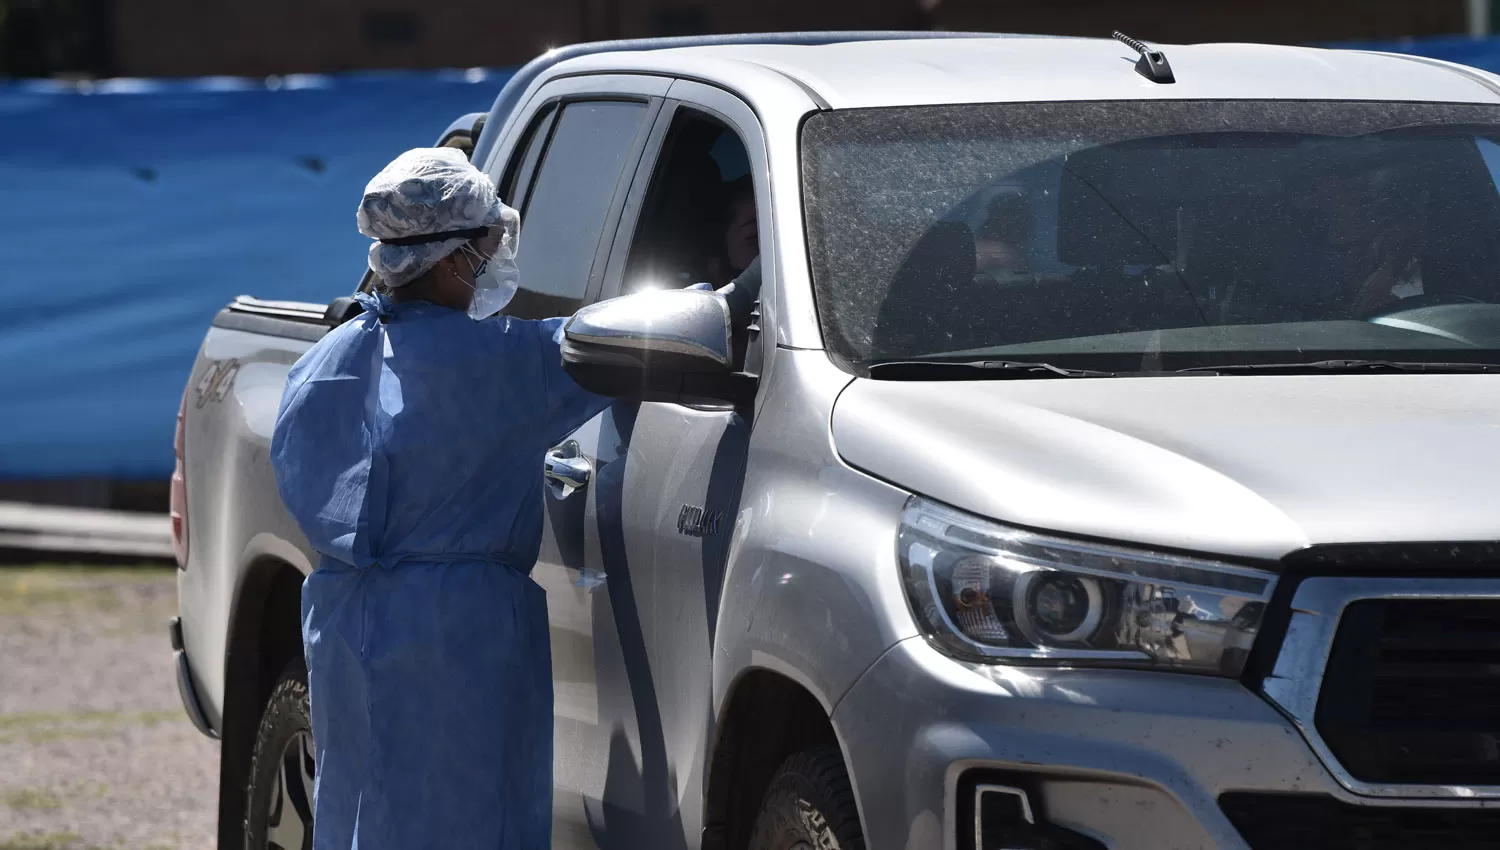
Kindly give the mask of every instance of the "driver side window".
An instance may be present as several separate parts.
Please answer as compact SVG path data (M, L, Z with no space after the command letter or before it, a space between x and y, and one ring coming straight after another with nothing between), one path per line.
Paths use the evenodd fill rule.
M652 289L683 288L706 281L718 289L733 280L759 254L757 207L746 147L735 131L707 113L680 107L667 133L653 173L625 267L622 292L626 294Z

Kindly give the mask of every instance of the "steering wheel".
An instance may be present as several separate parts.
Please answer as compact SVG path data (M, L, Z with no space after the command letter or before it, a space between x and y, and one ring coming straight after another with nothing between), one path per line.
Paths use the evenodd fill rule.
M1432 307L1459 304L1482 304L1486 302L1476 298L1455 294L1430 293L1403 298L1395 302L1383 305L1365 314L1361 318L1367 321L1387 317L1414 310Z

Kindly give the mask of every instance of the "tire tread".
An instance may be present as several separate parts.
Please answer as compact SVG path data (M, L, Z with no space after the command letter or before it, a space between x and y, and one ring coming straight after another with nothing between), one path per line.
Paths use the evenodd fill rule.
M865 846L856 803L842 755L836 746L821 746L792 755L785 761L771 782L753 831L750 843L751 850L786 850L794 836L810 843L818 850L864 850Z
M309 693L305 666L301 659L295 659L282 673L267 700L265 710L258 726L246 789L247 802L243 830L247 850L261 850L254 845L264 832L265 825L252 823L259 809L256 798L260 786L262 763L266 760L275 761L281 757L281 749L273 738L279 735L289 714L297 713L299 722L305 723L309 715ZM273 769L279 769L279 765L273 763Z

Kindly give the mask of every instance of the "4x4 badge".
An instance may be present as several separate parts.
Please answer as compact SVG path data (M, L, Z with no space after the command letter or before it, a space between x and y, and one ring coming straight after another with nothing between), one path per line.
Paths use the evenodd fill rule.
M692 537L703 537L718 534L723 520L723 513L719 511L709 511L697 506L683 505L677 523L678 532L684 535Z
M240 369L239 360L230 359L216 362L207 369L195 388L197 409L201 409L209 402L222 402L229 392Z

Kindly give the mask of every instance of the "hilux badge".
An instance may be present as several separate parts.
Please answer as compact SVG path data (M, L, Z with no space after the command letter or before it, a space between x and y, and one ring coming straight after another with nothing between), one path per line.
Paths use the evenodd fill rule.
M700 507L688 505L683 505L678 517L677 526L678 533L688 536L701 538L719 533L723 518L723 513L719 511L710 511Z

